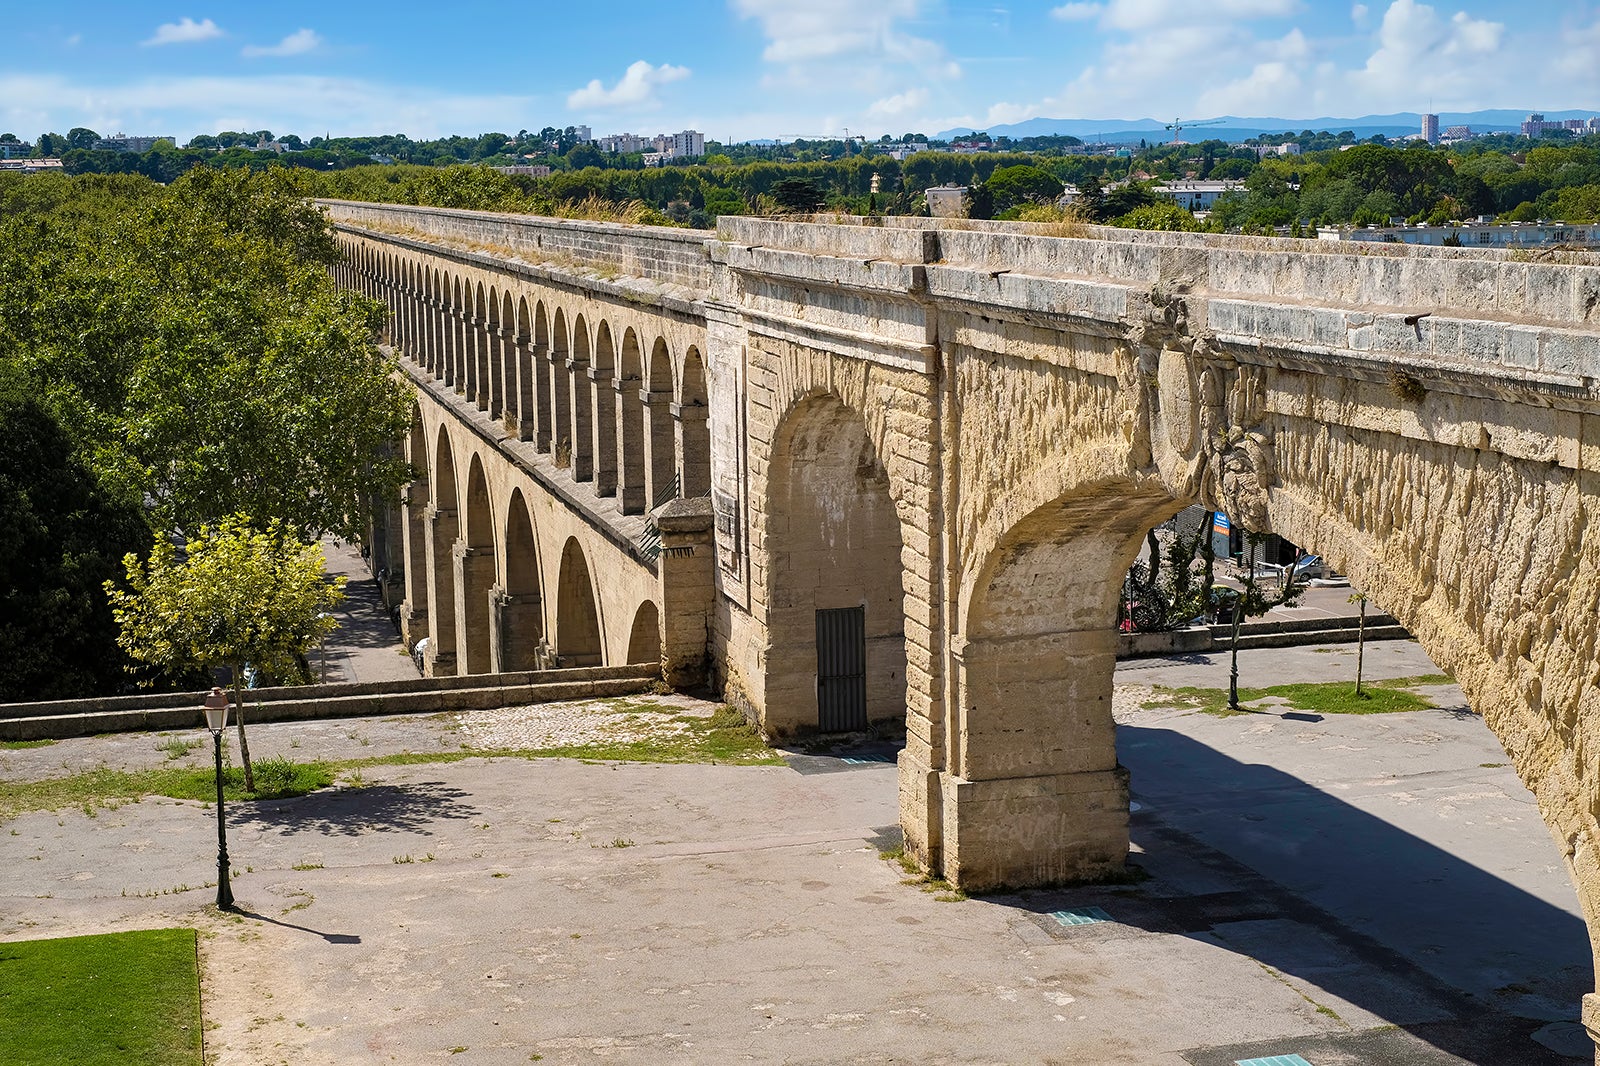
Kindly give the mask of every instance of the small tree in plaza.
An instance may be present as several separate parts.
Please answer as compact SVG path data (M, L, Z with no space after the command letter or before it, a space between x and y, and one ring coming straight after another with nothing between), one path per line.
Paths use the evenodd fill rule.
M1230 676L1228 708L1238 711L1238 644L1241 621L1264 615L1275 607L1296 605L1308 583L1294 564L1285 569L1274 585L1263 585L1258 581L1257 558L1266 534L1246 531L1245 536L1245 549L1242 568L1241 588L1235 598L1230 641Z
M201 529L187 544L182 559L170 539L157 538L147 565L131 553L124 558L128 589L119 589L110 581L105 584L120 631L119 642L132 658L170 672L227 665L232 672L239 744L247 792L255 789L246 736L243 696L246 664L275 676L307 679L305 653L339 624L327 610L343 599L344 577L327 580L321 544L302 542L277 519L260 531L242 514Z

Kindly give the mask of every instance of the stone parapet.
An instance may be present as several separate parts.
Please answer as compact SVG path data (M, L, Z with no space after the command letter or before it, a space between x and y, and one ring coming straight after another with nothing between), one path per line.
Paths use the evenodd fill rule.
M419 235L506 249L535 261L565 258L589 267L609 268L619 273L703 291L710 286L710 264L704 247L707 236L703 231L404 205L325 200L319 202L333 222L387 228L403 227Z

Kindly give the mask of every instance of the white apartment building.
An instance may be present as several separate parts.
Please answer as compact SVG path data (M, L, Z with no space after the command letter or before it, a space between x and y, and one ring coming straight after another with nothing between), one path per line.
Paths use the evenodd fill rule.
M637 152L660 157L654 160L647 158L646 165L656 165L662 159L704 156L705 152L705 139L702 133L690 129L674 134L657 134L652 138L626 133L615 134L600 138L596 143L600 150L607 152L630 153Z
M1320 240L1396 243L1441 246L1453 235L1466 248L1525 248L1560 245L1586 247L1600 247L1600 223L1537 222L1533 223L1463 223L1434 226L1418 225L1318 228L1317 235Z
M705 154L705 139L703 134L697 131L687 130L671 135L670 152L674 158L685 157L699 157Z
M1209 211L1220 197L1228 193L1246 191L1243 181L1231 180L1182 180L1152 186L1151 191L1157 195L1166 197L1191 212Z
M640 135L629 133L622 133L601 137L596 143L601 151L626 154L653 150L653 142Z
M158 140L167 140L176 143L175 137L154 135L148 136L130 136L120 132L111 137L98 140L93 147L97 149L108 149L140 154L150 151Z
M1575 136L1581 136L1600 132L1600 116L1588 119L1571 119L1556 121L1546 121L1542 113L1530 113L1520 125L1519 130L1523 137L1537 138L1547 131L1568 130Z

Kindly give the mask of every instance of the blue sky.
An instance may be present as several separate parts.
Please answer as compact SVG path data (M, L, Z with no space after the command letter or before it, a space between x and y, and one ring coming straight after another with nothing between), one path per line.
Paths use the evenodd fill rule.
M229 129L337 135L402 132L415 137L588 123L596 133L700 130L714 139L923 132L1032 118L1200 118L1224 114L1302 118L1410 111L1600 109L1600 0L1376 0L1356 4L1315 0L1076 0L1052 3L946 0L683 0L672 3L390 2L208 4L203 0L126 0L116 3L14 4L5 59L0 65L0 129L23 137L85 125L100 132L189 136Z

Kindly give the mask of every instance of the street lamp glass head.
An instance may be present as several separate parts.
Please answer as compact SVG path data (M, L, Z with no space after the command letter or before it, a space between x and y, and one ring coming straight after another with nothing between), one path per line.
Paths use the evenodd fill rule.
M207 728L214 733L220 733L226 728L230 703L228 695L219 687L213 687L204 700L205 717Z

